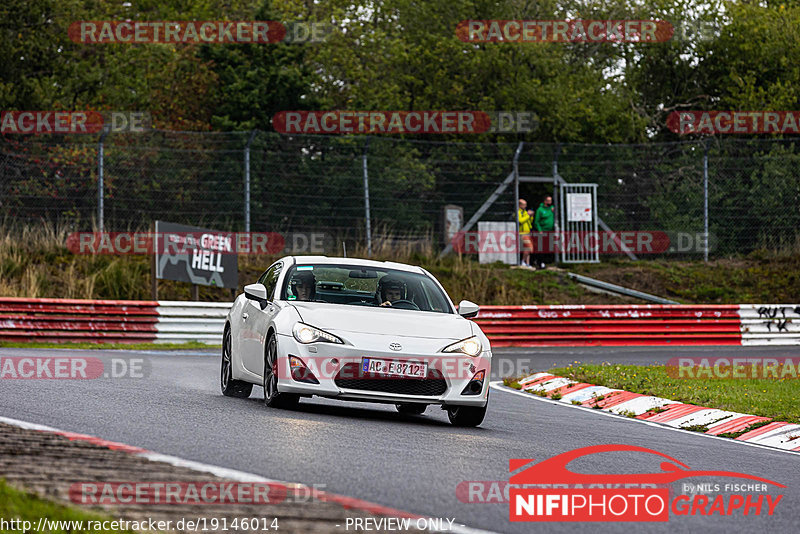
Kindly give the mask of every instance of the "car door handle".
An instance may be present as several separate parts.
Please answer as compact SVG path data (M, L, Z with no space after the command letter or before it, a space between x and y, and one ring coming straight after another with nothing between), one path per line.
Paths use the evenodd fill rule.
M249 316L249 314L245 312L243 313L242 314L242 318L246 320Z

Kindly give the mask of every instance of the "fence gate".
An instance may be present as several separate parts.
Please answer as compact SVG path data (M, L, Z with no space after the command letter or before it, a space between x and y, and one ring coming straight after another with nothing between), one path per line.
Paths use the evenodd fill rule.
M597 208L597 184L591 183L584 183L576 184L562 183L559 188L559 219L560 223L559 230L561 246L557 248L561 256L560 261L564 263L595 263L599 262L600 237L598 233Z

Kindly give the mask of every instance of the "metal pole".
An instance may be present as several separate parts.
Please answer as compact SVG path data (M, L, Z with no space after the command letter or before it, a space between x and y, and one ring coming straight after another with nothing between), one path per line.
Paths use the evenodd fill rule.
M565 209L559 209L556 216L554 214L554 222L558 219L558 228L566 228L564 217ZM565 185L557 188L558 194L558 205L563 207L565 200L565 194L567 194L565 190ZM554 198L554 204L556 199ZM555 258L558 258L557 254ZM562 256L562 262L564 259Z
M244 175L245 182L244 186L245 220L245 232L250 233L250 207L251 209L250 200L250 147L258 130L253 130L250 135L246 144L244 156Z
M704 261L708 262L709 251L708 240L709 242L708 222L709 224L708 215L708 140L706 140L704 144L703 173L704 204Z
M370 213L369 189L368 178L368 149L370 138L371 137L367 136L363 151L362 159L363 163L364 196L365 206L365 223L366 231L367 249L368 257L372 256L371 220Z
M150 264L151 282L151 300L156 301L158 300L158 284L157 261L158 255L154 253L151 256ZM150 228L151 236L154 236L155 243L160 243L156 234L157 229L155 221L151 221Z
M515 152L513 160L513 169L515 189L515 194L514 217L518 247L517 245L515 265L521 265L521 255L522 245L519 232L519 178L518 159L523 146L523 142L520 142Z
M108 133L108 129L104 127L99 140L98 161L98 199L97 214L99 229L100 233L104 231L104 139Z
M592 262L600 262L599 258L600 242L598 232L598 221L597 221L599 209L597 198L597 192L598 186L594 185L592 188L593 196L593 219L592 230L597 241L597 249L592 255Z
M554 152L552 168L553 176L553 192L552 197L555 204L556 192L558 188L558 158L560 151L560 143L557 143ZM559 264L560 255L557 247L554 251L554 263ZM555 206L555 210L563 214L562 206ZM560 225L556 224L555 231L558 232L561 230ZM554 223L559 220L554 215ZM551 238L550 243L554 242ZM561 240L557 241L561 243Z

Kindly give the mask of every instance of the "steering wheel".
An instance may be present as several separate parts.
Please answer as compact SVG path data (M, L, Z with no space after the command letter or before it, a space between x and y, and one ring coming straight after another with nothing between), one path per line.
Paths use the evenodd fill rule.
M409 300L396 300L391 303L391 306L402 309L420 310L420 308L413 302ZM402 304L402 307L397 305Z

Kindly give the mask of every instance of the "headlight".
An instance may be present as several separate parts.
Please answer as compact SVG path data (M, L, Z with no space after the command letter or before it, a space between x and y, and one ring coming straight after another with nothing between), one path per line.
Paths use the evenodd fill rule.
M460 352L469 356L474 357L478 356L482 350L482 344L476 335L452 344L444 348L441 352L449 353Z
M296 340L301 343L306 344L317 342L326 342L343 344L342 340L336 336L324 331L299 322L293 326L293 335Z

